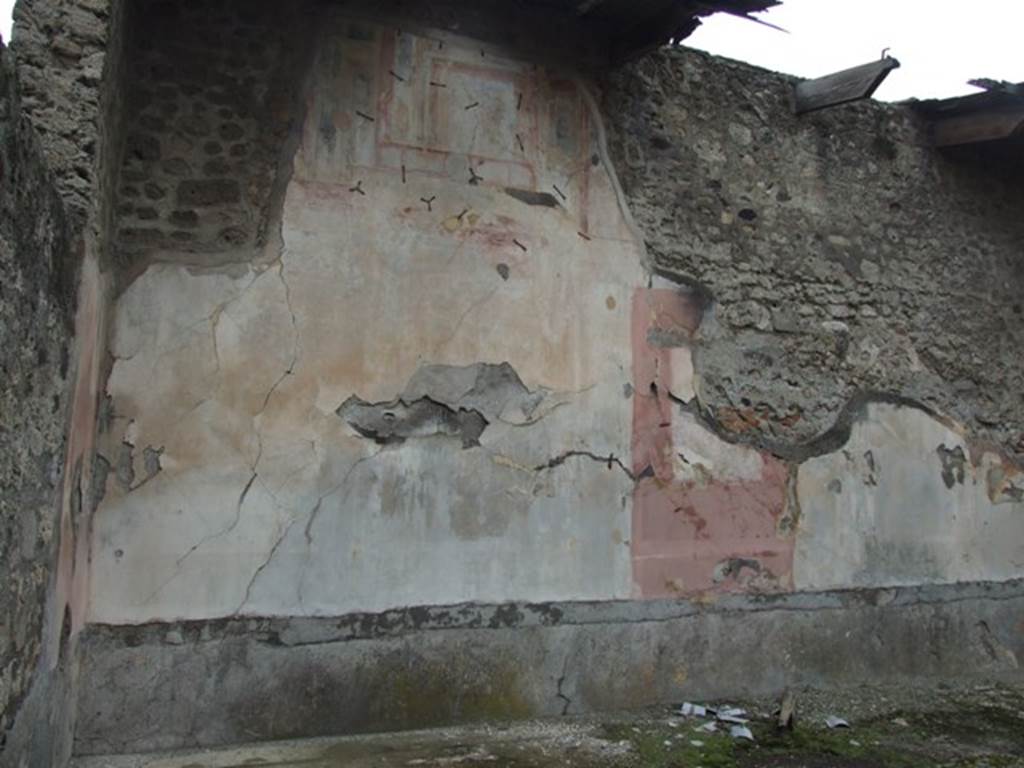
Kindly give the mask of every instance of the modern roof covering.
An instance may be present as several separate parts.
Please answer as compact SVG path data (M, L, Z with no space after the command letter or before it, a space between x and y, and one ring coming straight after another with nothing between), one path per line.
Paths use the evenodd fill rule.
M701 18L720 12L747 18L766 24L751 14L782 4L783 0L429 0L334 0L329 4L372 18L386 17L470 36L527 50L541 50L550 58L568 59L577 68L618 66L671 42L685 39L701 24Z
M999 140L1024 135L1024 83L1016 84L1005 82L983 79L971 81L971 84L985 89L983 92L955 98L914 102L912 107L927 119L930 138L934 146L949 146Z
M562 5L571 5L584 24L603 34L609 42L613 63L620 63L639 56L672 40L680 40L692 34L700 24L700 18L718 12L747 17L751 14L781 4L781 0L557 0Z

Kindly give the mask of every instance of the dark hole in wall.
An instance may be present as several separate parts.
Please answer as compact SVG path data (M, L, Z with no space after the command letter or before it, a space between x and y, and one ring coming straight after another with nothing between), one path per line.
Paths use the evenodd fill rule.
M73 536L77 539L79 532L79 528L83 511L82 498L82 491L81 487L83 467L83 457L79 456L74 465L70 504L71 519L73 530Z
M70 652L72 619L69 605L65 605L61 626L60 634L59 657L59 665L62 670L66 668Z
M547 207L553 208L558 207L559 203L555 196L546 192L540 192L509 187L505 189L505 193L527 205Z

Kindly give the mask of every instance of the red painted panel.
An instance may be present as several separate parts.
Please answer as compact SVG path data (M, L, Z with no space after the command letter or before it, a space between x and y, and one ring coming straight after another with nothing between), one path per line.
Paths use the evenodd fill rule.
M634 388L632 469L641 478L634 489L632 543L634 593L636 597L651 598L733 591L775 591L792 589L793 540L778 530L786 509L788 469L784 463L763 453L760 476L752 479L720 479L709 473L696 479L676 477L676 454L686 447L673 445L672 419L679 406L667 396L672 386L669 343L683 344L698 331L701 310L686 293L669 289L638 289L634 295L632 329Z

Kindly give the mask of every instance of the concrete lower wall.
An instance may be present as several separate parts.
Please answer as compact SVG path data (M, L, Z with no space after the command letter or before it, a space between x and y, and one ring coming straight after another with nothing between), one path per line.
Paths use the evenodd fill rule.
M856 685L878 681L926 682L1024 679L1024 580L1009 583L823 593L753 598L733 595L711 603L666 601L431 607L326 619L237 620L124 627L92 626L86 637L77 746L79 754L100 754L228 744L252 740L343 734L485 720L606 711L693 699L778 693L786 686Z

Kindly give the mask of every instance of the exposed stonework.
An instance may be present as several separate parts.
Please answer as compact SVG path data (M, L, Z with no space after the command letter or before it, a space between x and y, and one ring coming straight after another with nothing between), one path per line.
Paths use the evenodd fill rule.
M0 558L0 764L5 767L30 756L36 765L61 763L69 747L70 702L63 695L63 669L54 653L68 652L59 637L71 628L48 614L61 538L59 492L62 484L72 366L72 335L74 282L77 264L65 211L30 124L21 114L11 55L0 46L0 274L0 379Z
M89 227L88 235L103 249L109 229L117 159L121 151L121 49L123 42L124 0L18 0L14 9L13 50L24 95L22 108L40 137L48 163L53 168L74 229L79 233Z
M118 99L121 3L92 0L77 2L18 0L12 56L4 55L3 257L10 260L3 271L2 325L5 384L2 396L5 465L1 471L3 587L0 591L0 766L62 766L70 757L77 675L77 638L84 621L88 534L95 495L91 479L97 467L92 450L103 342L106 281L100 267L110 265L106 244L113 189L110 158L119 156Z
M124 66L131 72L145 75L130 78L126 99L126 146L120 171L116 217L117 247L123 261L130 263L142 254L155 259L157 251L236 251L264 244L275 205L280 206L281 190L275 195L275 180L286 181L288 165L279 166L282 149L297 118L296 99L302 92L295 66L306 58L310 46L293 42L315 36L319 11L306 2L284 14L279 3L269 0L246 3L182 3L163 0L139 0L129 12L132 32Z
M986 162L983 153L938 153L923 146L909 110L870 101L802 117L791 114L791 78L677 47L660 51L612 75L605 101L612 151L629 203L645 235L652 265L688 284L697 283L713 297L696 352L699 405L725 434L795 459L839 446L843 437L819 447L804 445L833 427L852 398L869 392L897 395L962 422L974 438L992 440L1012 454L1024 455L1024 408L1018 394L1024 386L1021 320L1024 279L1018 262L1024 249L1024 192L1010 165Z

